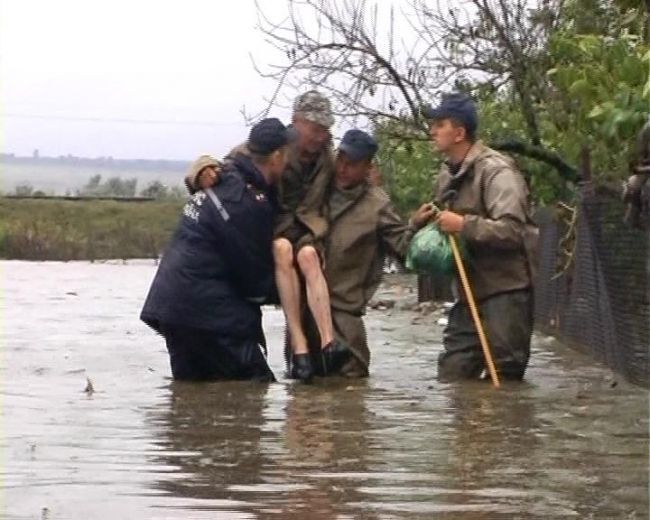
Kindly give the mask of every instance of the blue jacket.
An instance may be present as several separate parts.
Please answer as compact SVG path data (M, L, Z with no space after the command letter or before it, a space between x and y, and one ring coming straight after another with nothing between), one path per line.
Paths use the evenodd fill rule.
M219 184L207 191L198 191L184 206L179 224L161 261L142 310L141 319L155 330L160 332L160 323L181 325L219 332L226 336L241 338L260 337L261 317L260 305L269 297L274 287L274 267L272 253L273 225L276 210L275 193L248 157L239 155L221 175Z

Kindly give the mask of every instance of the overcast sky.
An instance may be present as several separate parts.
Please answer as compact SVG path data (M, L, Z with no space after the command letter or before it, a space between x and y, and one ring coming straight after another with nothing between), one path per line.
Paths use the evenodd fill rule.
M204 152L222 154L248 134L240 111L244 104L252 113L264 107L263 97L271 92L273 85L262 81L254 71L249 53L262 63L270 58L270 51L255 28L257 22L254 0L1 0L0 8L0 109L2 116L2 151L29 156L35 148L43 155L112 156L118 158L161 158L189 160ZM265 10L280 15L286 10L286 0L261 0ZM276 110L271 114L286 119L289 113Z

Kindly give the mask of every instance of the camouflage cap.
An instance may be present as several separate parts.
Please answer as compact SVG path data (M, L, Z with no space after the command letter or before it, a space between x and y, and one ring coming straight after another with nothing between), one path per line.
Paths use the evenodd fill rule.
M334 123L334 118L332 114L330 101L316 90L312 90L302 94L296 98L293 109L294 117L301 117L307 120L323 126L329 129Z

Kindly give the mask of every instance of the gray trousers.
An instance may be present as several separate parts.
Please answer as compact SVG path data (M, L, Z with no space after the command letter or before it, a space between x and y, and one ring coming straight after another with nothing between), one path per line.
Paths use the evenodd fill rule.
M504 379L523 379L530 355L530 344L534 321L533 306L533 293L531 289L525 289L494 295L477 303L482 322L499 376ZM465 302L457 301L450 311L447 325L444 331L443 340L444 351L440 355L438 361L438 378L446 380L477 378L486 367L478 335L468 306Z

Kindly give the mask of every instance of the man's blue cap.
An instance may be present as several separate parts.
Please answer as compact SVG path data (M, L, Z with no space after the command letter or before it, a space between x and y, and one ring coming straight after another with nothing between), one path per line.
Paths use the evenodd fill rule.
M432 120L438 120L452 118L460 121L469 133L474 133L478 126L478 117L475 104L472 98L468 95L464 93L450 93L443 96L441 103L436 107L427 106L422 109L422 115L426 118Z
M369 160L373 158L378 149L378 145L376 141L372 136L365 132L357 129L351 129L345 133L339 145L338 150L343 152L353 161Z
M260 121L255 125L251 129L247 143L248 147L251 152L263 155L268 155L280 148L293 141L297 138L297 133L292 127L286 127L278 118L268 118Z

